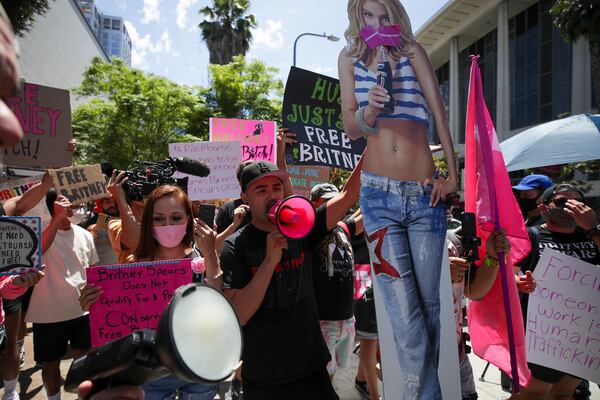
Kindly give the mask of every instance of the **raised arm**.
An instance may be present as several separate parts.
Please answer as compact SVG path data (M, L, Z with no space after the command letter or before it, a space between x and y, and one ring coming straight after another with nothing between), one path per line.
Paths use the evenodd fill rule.
M124 171L119 172L115 170L108 182L107 189L115 199L119 212L120 217L122 224L122 230L120 238L120 243L128 249L136 249L140 233L140 229L133 213L126 200L126 195L123 186L128 179Z
M336 196L327 202L326 205L327 231L331 230L336 226L337 222L342 220L350 208L358 201L360 192L360 175L362 168L364 156L364 152L345 184L341 192Z
M6 201L4 205L5 212L7 216L20 216L25 214L37 205L41 200L45 198L46 194L52 185L52 179L47 171L40 182L34 185L22 195Z
M276 164L278 168L287 172L287 164L285 158L285 149L288 144L296 143L295 137L296 135L290 132L288 132L287 128L280 128L277 135L277 157ZM283 181L283 187L284 197L292 196L293 192L293 186L290 179L286 179L288 180Z

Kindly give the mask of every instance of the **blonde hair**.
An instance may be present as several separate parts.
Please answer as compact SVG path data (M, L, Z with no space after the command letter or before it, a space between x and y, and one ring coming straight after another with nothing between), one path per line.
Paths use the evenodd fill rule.
M365 26L362 16L362 6L366 0L349 0L347 10L349 21L349 25L344 34L348 44L346 48L348 56L354 59L361 59L367 66L371 63L373 56L373 52L359 35L360 30ZM412 57L412 53L409 48L415 41L411 26L410 20L405 9L399 0L375 0L385 7L390 19L391 24L396 24L400 25L401 33L401 41L399 46L388 49L388 53L395 59L402 57Z

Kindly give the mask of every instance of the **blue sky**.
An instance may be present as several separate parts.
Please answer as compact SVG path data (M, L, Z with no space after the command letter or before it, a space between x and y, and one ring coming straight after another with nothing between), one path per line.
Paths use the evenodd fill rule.
M123 17L133 42L132 65L145 71L164 76L178 83L205 86L208 80L208 51L197 26L202 19L197 10L214 3L210 0L96 0L96 7L105 14ZM343 34L347 26L346 0L252 0L250 12L255 15L257 23L248 57L259 59L271 66L279 68L279 77L285 81L293 59L293 45L296 37L303 32L332 34L339 37L340 41L332 42L320 37L303 36L298 42L296 54L298 67L310 70L337 78L337 56L345 44ZM446 0L404 0L403 3L410 17L415 32L438 10L442 7Z

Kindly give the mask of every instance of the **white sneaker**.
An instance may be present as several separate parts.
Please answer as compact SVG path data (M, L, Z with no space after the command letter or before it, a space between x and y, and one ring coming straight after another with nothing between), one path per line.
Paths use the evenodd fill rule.
M15 391L11 393L4 393L3 397L2 395L2 400L20 400L20 398L18 392Z

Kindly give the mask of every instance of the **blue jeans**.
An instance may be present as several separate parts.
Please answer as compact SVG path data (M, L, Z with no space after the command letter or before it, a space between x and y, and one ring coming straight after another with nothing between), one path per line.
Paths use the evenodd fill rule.
M178 378L174 375L169 375L164 377L147 383L141 386L144 392L144 400L156 400L175 399L177 394L179 400L209 400L214 398L217 392L217 385L209 386L184 381Z
M361 176L360 202L372 266L378 290L382 296L387 314L392 326L398 361L402 371L404 382L404 399L442 399L437 370L439 358L440 326L439 316L440 312L439 292L441 265L445 249L446 215L444 206L440 204L433 208L429 206L431 185L425 186L418 182L396 180L363 172Z

